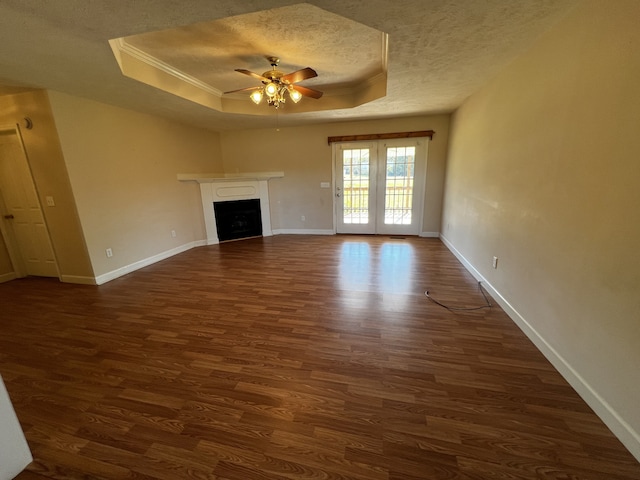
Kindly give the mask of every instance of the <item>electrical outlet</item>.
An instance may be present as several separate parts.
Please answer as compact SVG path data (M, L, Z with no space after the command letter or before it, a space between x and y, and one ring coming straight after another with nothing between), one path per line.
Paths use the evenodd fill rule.
M176 232L175 230L171 230L171 237L175 238L176 236Z
M111 248L107 248L106 251L106 256L109 258L113 257L113 252Z
M306 221L306 216L304 215L301 216L301 221L304 221L302 222Z
M55 202L53 197L51 196L46 196L46 202L47 206L52 207L56 206L55 205Z
M497 256L493 256L493 268L496 269L498 268L498 258Z

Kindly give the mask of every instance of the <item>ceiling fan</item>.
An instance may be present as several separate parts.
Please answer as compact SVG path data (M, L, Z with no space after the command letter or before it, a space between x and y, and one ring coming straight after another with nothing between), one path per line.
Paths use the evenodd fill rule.
M245 69L236 69L235 71L252 77L261 81L263 85L224 92L226 94L251 91L250 98L258 105L265 95L269 104L277 108L283 103L285 103L285 92L287 92L292 101L296 103L304 96L317 99L323 96L323 92L298 85L297 83L317 76L316 71L309 67L286 74L276 69L281 59L273 56L267 56L267 60L271 63L272 69L260 75Z

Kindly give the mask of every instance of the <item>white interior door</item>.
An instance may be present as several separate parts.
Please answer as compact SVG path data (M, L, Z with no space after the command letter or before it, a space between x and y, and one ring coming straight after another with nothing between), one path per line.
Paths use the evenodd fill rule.
M2 197L0 204L3 226L2 231L11 254L15 269L19 276L28 275L58 277L58 270L47 227L20 136L15 128L0 129L0 192Z
M421 232L424 201L424 190L426 173L427 139L400 139L372 142L354 142L336 145L334 151L336 178L336 229L338 233L364 234L417 235Z

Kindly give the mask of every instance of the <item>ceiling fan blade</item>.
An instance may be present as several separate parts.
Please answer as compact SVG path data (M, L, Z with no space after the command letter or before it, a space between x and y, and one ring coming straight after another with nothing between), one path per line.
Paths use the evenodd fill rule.
M255 73L248 70L242 69L235 69L235 71L250 76L263 82L270 82L270 79L267 78Z
M323 92L309 88L297 85L291 85L291 89L292 88L296 90L303 95L309 97L317 99L321 98L323 94Z
M301 81L311 78L316 77L317 75L316 71L309 67L284 75L280 79L283 83L294 84Z
M262 88L261 86L256 86L254 87L249 87L235 90L224 92L222 93L225 94L229 94L243 92L247 92L255 90L258 90Z

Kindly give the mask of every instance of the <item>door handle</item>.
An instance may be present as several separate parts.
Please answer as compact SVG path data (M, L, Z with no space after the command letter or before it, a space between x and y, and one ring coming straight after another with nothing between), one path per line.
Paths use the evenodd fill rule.
M336 194L337 197L341 197L341 194L339 193Z
M7 214L9 215L4 215L4 218L7 219L14 219L14 215L12 214Z

